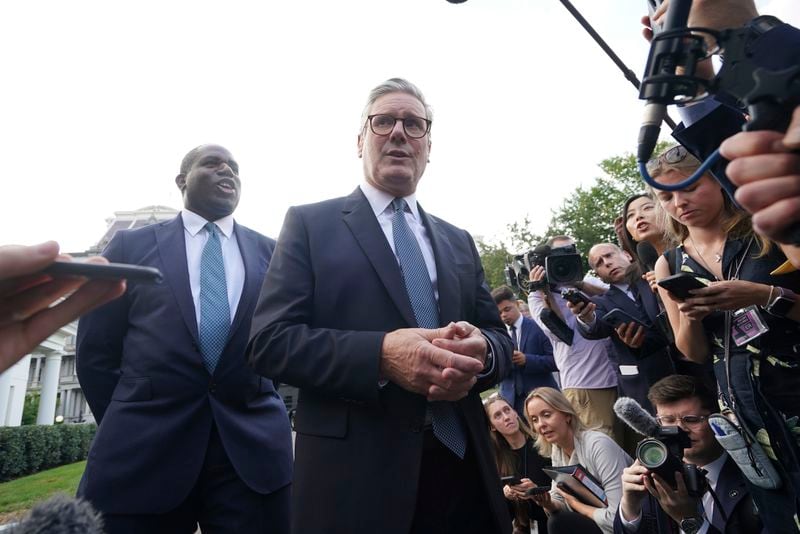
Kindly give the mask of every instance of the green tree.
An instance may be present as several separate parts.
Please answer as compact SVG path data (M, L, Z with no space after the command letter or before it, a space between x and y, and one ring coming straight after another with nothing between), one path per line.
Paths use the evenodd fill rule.
M479 252L484 269L486 282L490 288L495 288L505 284L504 267L512 255L502 243L498 244L487 243L480 239L476 241L476 246Z
M38 411L40 400L40 395L37 391L36 393L27 393L25 397L21 425L31 425L35 424L38 413Z

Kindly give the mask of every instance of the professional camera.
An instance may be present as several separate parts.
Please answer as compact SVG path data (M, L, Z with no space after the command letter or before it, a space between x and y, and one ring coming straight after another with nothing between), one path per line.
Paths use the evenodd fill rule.
M505 278L508 285L517 292L527 293L534 291L546 289L549 285L570 284L583 279L583 263L575 245L567 246L552 248L548 245L541 245L523 254L514 256L504 269ZM536 266L545 267L545 278L537 282L529 281L530 271Z
M656 429L653 436L643 440L637 445L636 456L640 463L652 472L657 474L669 483L671 487L676 488L675 472L681 472L689 494L696 497L700 497L705 493L706 479L696 466L691 464L686 464L682 461L684 449L691 447L691 443L688 433L678 426L663 426Z
M552 248L549 255L545 256L544 264L546 271L546 276L550 284L557 285L564 285L573 283L582 280L584 275L583 268L583 263L575 245L574 244L561 247Z

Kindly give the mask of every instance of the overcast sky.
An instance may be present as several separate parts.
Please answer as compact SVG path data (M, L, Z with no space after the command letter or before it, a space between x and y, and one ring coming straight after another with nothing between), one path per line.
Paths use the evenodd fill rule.
M0 91L0 134L5 188L0 243L30 244L56 238L66 251L82 251L99 240L112 213L156 204L181 208L181 197L173 181L184 153L202 143L218 143L230 149L240 164L243 191L237 221L277 238L287 206L348 194L363 178L355 148L361 110L369 90L388 77L403 76L419 85L434 109L431 161L418 189L419 201L429 211L486 238L502 237L508 224L529 215L537 232L543 231L553 210L576 186L591 182L600 172L596 164L604 158L634 150L642 106L634 89L557 0L472 0L457 6L442 0L179 1L114 2L45 0L37 2L4 2L0 8L3 85ZM637 22L645 10L645 0L572 0L575 5L639 76L648 52ZM762 11L800 26L798 0L757 1Z

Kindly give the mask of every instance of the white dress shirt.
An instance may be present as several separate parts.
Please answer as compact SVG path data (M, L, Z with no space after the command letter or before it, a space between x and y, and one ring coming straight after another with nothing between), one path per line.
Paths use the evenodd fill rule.
M411 210L404 212L406 221L413 233L420 247L437 301L439 297L435 259L429 236L420 216L415 193L404 198ZM359 185L366 197L399 264L393 236L392 223L394 212L392 205L394 198L391 194L376 188L367 182L363 182Z
M235 315L244 285L245 270L243 261L234 230L234 223L233 214L215 221L218 228L223 257L230 313L232 322ZM194 212L185 209L180 212L183 221L187 263L191 291L196 314L197 323L199 328L201 314L200 309L200 266L203 250L210 234L204 228L208 221Z

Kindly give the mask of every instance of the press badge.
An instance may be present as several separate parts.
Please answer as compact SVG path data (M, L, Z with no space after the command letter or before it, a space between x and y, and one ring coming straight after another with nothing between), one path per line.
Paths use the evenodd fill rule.
M756 305L752 305L733 312L732 316L731 335L736 345L741 346L753 340L768 331L770 330L761 317Z

